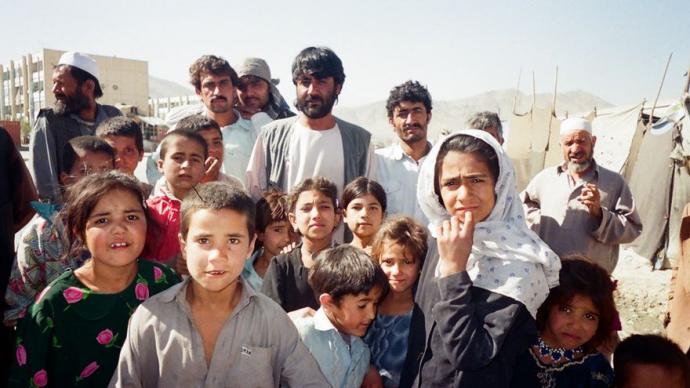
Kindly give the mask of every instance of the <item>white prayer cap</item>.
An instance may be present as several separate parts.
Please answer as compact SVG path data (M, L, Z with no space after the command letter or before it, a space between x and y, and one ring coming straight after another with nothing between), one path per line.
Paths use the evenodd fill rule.
M580 131L587 131L591 136L592 130L591 123L583 118L576 117L572 117L562 121L560 128L560 135L563 136L572 133Z
M59 59L58 65L67 65L75 67L80 69L92 75L97 79L99 78L98 68L95 60L89 56L85 54L77 52L65 52Z

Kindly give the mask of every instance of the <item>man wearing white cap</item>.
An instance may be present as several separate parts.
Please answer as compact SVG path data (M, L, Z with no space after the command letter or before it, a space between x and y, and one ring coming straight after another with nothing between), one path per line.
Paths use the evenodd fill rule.
M247 57L237 68L237 72L239 77L239 84L237 90L237 95L236 106L244 119L251 119L253 115L259 112L263 112L267 114L271 120L281 119L296 115L290 109L288 105L276 87L280 80L271 78L271 72L269 67L264 59Z
M593 158L593 150L597 139L592 134L591 123L581 118L569 118L562 122L560 130L560 140L564 155L564 163L558 166L547 168L535 176L521 195L526 212L528 225L561 257L576 255L582 256L600 265L610 273L614 270L618 259L619 244L632 242L642 231L642 226L631 191L621 175L598 165Z
M122 115L118 109L112 106L96 104L96 99L100 98L103 94L98 78L98 69L95 60L84 54L76 52L67 52L62 55L54 69L52 79L53 85L52 90L56 100L54 107L40 110L31 135L29 169L34 179L39 196L42 200L55 203L61 203L61 195L58 183L58 174L62 161L63 150L67 142L74 137L85 135L93 135L97 126L107 118Z

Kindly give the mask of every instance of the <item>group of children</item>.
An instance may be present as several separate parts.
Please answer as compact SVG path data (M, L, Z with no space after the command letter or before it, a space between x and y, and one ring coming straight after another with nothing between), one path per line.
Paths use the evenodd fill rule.
M140 130L131 119L112 118L100 126L96 135L72 139L63 153L59 179L65 188L63 204L36 204L39 215L25 228L6 298L11 308L5 313L5 325L16 326L16 355L9 386L295 386L316 387L403 386L411 384L418 371L405 367L416 312L415 289L432 241L425 227L406 216L386 216L386 193L377 182L361 177L349 183L339 198L336 185L319 176L302 181L288 193L269 191L255 204L241 187L241 182L220 172L222 135L217 124L206 117L194 116L181 121L161 142L159 167L164 176L152 187L135 180L133 172L144 153ZM512 387L593 387L626 386L643 378L670 379L668 384L690 384L687 359L673 343L653 336L633 336L619 345L614 356L615 378L608 357L597 350L611 338L616 314L612 281L605 270L582 259L563 259L559 282L536 313L537 333L512 368ZM342 220L353 235L349 245L334 241L334 232Z

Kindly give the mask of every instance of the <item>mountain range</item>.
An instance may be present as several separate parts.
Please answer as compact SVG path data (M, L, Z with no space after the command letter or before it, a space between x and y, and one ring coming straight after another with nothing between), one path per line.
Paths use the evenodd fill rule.
M489 91L468 97L451 100L445 100L433 101L432 119L429 125L429 139L435 139L444 131L451 131L464 128L466 120L472 113L487 110L497 112L503 120L508 120L516 100L515 109L516 113L527 113L534 102L535 107L548 108L553 102L553 93L538 93L534 98L521 92L516 95L515 90L511 89ZM367 104L349 107L340 107L336 105L334 112L338 117L364 127L371 132L378 146L389 144L396 139L393 129L389 123L385 107L385 101L378 101ZM596 107L600 110L614 105L593 94L580 90L557 93L556 104L556 115L561 117L568 113L575 113L591 111ZM189 95L195 93L191 87L167 80L149 76L149 94L153 98Z

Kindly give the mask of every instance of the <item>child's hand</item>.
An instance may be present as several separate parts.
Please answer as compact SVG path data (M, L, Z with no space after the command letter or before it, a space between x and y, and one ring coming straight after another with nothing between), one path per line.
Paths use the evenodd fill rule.
M208 157L205 162L205 172L202 178L201 182L203 183L215 181L217 180L219 175L222 164L217 158L213 157Z
M460 272L465 271L473 243L474 219L472 212L467 211L464 215L464 220L461 224L457 217L453 216L444 222L437 230L438 235L437 244L439 252L439 268L441 277L445 277Z
M316 311L313 308L309 307L305 307L300 309L292 311L288 313L288 317L293 321L304 318L313 317Z
M365 375L362 383L361 388L383 388L383 383L382 379L377 370L372 364Z

